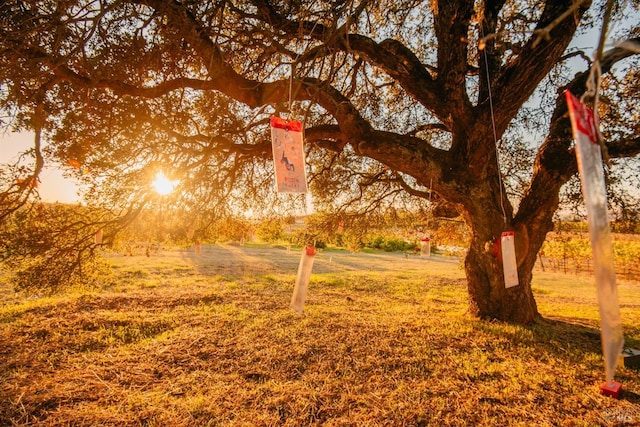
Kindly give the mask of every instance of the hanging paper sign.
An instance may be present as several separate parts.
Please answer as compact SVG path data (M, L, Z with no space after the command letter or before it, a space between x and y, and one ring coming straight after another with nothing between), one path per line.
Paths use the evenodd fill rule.
M286 120L272 115L270 121L271 126L272 146L276 176L276 186L278 192L299 193L307 193L307 187L305 166L303 144L303 130L301 122Z
M94 240L95 244L102 244L103 238L103 231L104 230L100 229L95 233Z
M514 287L519 285L517 266L515 251L515 233L512 231L508 231L501 234L501 251L503 266L503 270L505 285L506 288Z
M606 381L612 384L618 359L623 347L623 337L615 275L611 235L607 215L607 200L601 149L598 141L593 112L568 91L565 91L576 148L576 154L587 215L587 221L593 257L598 301L601 320L601 338L605 363Z
M304 303L306 299L308 286L315 257L315 246L306 246L302 254L300 261L295 283L293 295L292 295L290 307L299 314L302 314Z

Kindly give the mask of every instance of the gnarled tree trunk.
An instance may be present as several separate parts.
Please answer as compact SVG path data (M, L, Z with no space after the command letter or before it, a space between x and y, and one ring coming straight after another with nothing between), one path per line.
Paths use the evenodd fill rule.
M516 249L516 256L519 265L518 269L519 285L514 287L506 288L504 280L502 262L493 249L499 250L499 246L495 244L496 240L486 240L475 232L465 262L465 270L467 278L470 310L473 315L485 319L496 319L525 324L535 320L538 316L537 306L533 294L531 286L533 264L527 258L535 258ZM517 232L516 239L522 239ZM498 234L497 243L501 239Z
M497 166L495 161L490 161L485 164L483 177L468 185L467 197L461 201L466 220L472 231L472 237L465 261L465 271L467 279L470 311L472 315L485 319L495 319L523 324L532 323L539 315L531 285L536 256L544 241L546 235L553 227L552 217L555 208L538 211L541 216L528 217L525 222L519 222L521 218L513 218L512 208L501 189L502 184L497 178ZM515 247L519 284L506 289L501 251L501 234L506 231L513 231L515 235Z

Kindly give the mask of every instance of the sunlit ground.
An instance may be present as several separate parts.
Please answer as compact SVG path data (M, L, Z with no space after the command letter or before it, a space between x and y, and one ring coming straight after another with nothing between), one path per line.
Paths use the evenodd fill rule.
M619 367L617 377L627 394L619 400L604 397L597 392L604 373L592 276L535 272L533 289L545 320L530 327L479 321L467 315L467 290L459 259L396 254L351 254L340 250L317 253L302 317L288 309L301 249L205 245L197 256L193 248L128 256L113 254L109 259L115 269L100 291L39 299L15 299L0 306L0 425L57 425L286 426L357 426L636 425L640 422L640 384L637 370ZM620 293L625 333L629 346L640 346L639 283L620 281Z

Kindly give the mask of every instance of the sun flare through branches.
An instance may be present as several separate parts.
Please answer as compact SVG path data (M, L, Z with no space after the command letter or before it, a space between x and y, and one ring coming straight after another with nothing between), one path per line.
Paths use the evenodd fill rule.
M171 193L179 182L178 180L169 180L161 171L156 174L155 180L151 183L156 192L160 195L167 195Z

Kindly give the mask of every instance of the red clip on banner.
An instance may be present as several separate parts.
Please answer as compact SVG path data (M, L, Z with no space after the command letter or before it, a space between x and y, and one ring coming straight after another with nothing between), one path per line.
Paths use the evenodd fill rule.
M271 116L270 121L271 126L272 146L276 176L276 186L278 192L301 193L306 193L307 189L305 165L303 145L303 130L301 122L286 120L275 116Z

